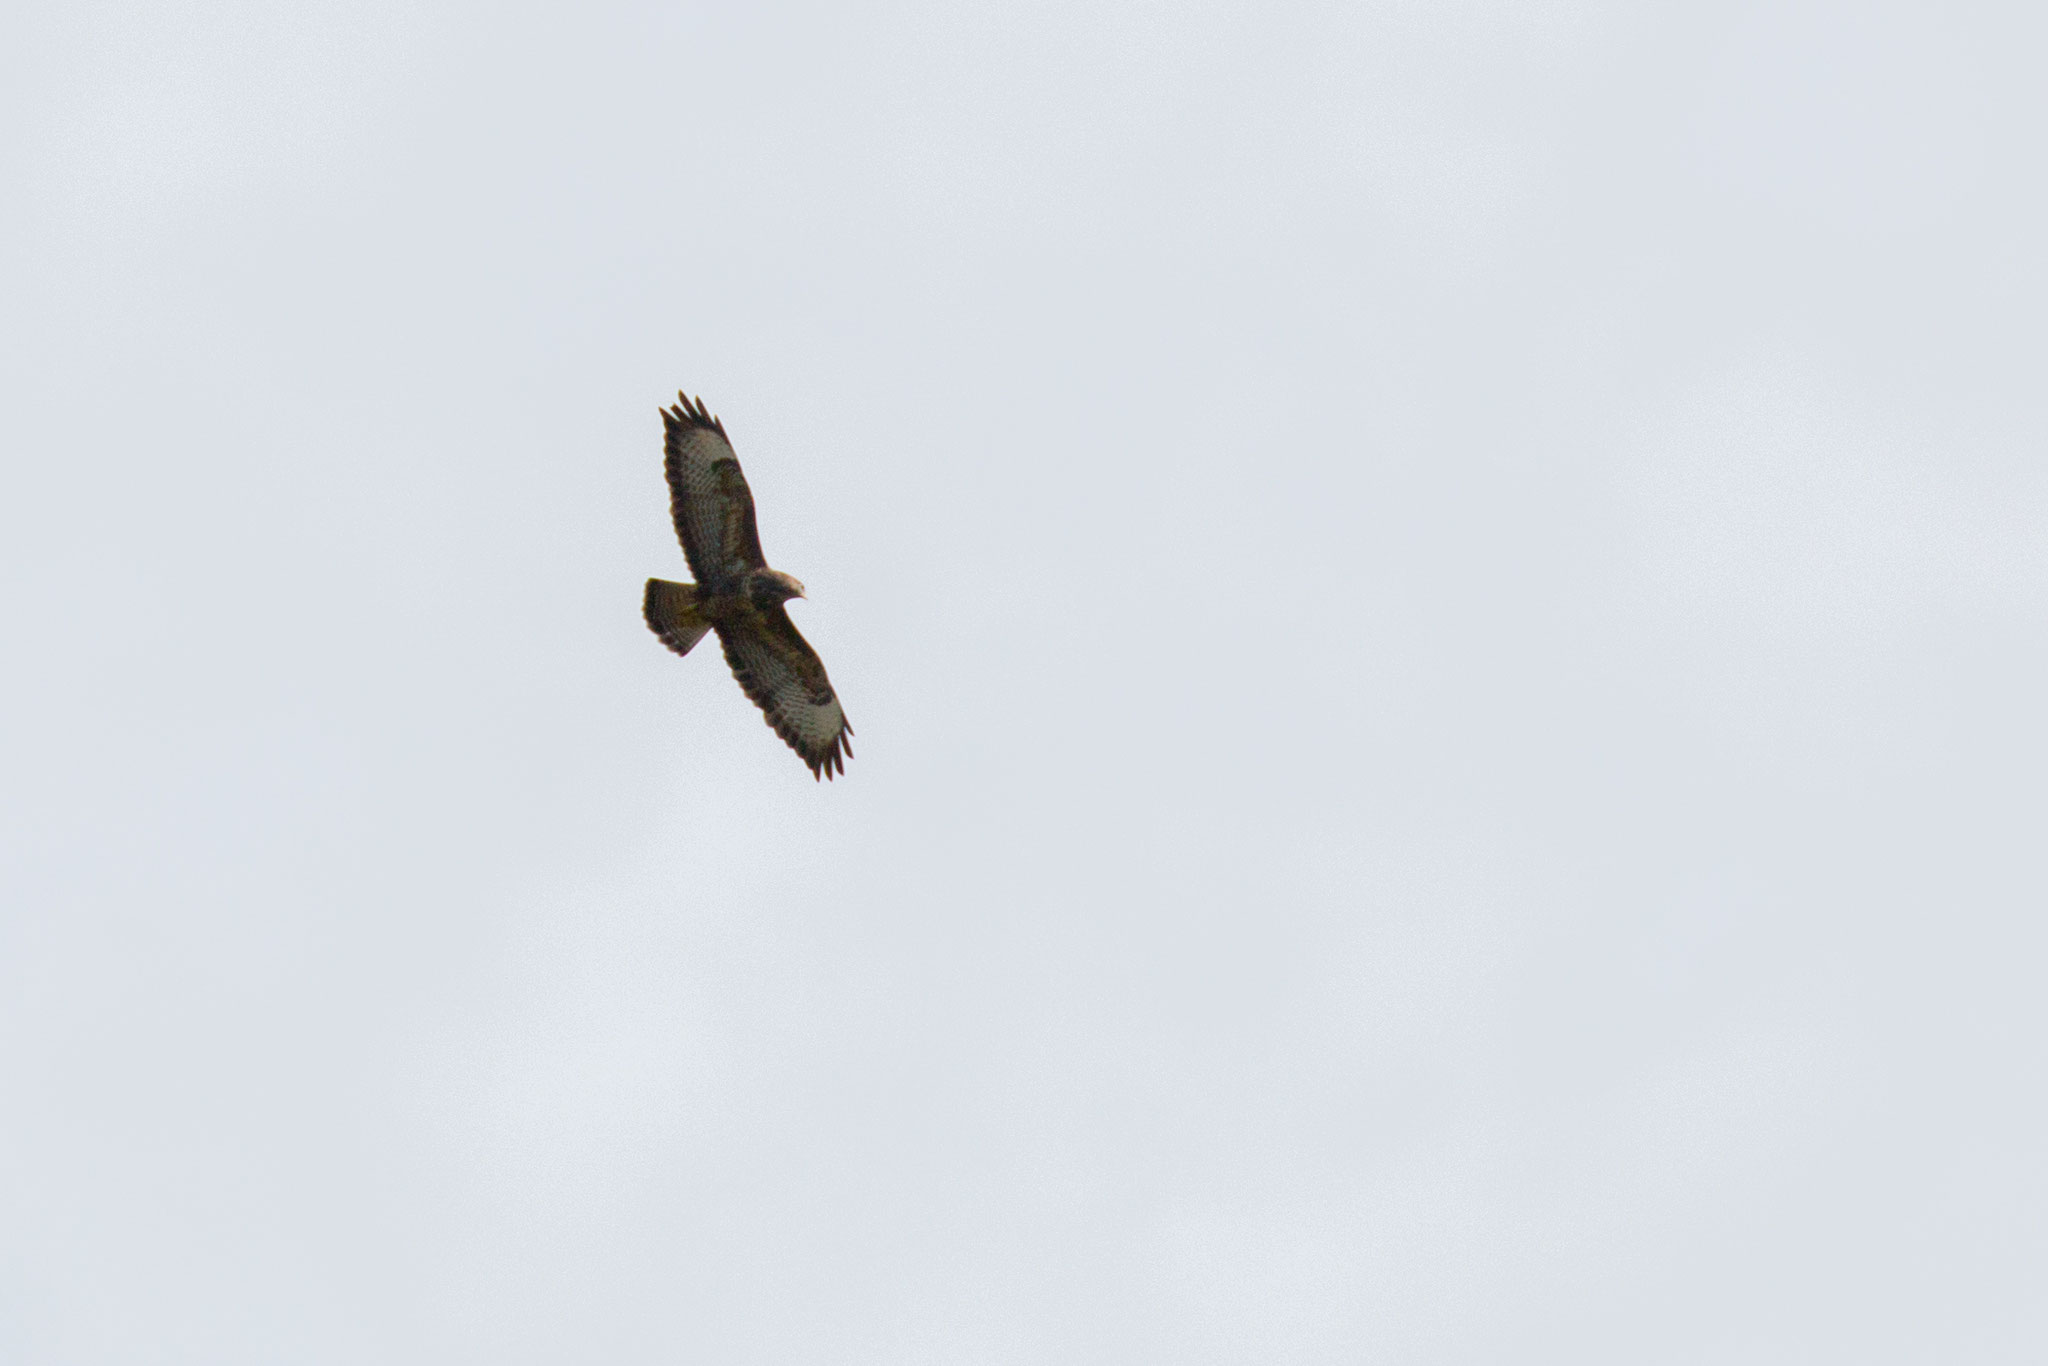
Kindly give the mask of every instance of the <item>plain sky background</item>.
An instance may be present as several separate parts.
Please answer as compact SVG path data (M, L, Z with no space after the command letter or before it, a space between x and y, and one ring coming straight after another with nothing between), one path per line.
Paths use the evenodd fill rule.
M0 1358L10 1363L1636 1363L2037 1362L2048 1358L2048 839L2048 430L2047 23L2018 4L1124 3L637 6L15 3L0 26L5 663L0 682ZM846 777L815 785L708 652L676 660L639 623L641 580L687 573L668 524L655 409L685 385L724 417L753 484L769 559L810 585L793 615L826 659L859 734Z

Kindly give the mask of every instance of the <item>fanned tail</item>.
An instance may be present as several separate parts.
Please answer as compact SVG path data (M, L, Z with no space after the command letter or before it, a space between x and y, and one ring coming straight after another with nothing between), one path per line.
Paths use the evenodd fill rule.
M697 611L698 590L696 586L652 578L647 581L642 613L650 629L677 655L687 655L710 629L710 624Z

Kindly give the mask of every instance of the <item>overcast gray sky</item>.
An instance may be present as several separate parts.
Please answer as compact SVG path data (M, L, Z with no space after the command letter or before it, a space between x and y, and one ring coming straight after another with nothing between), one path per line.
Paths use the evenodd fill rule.
M1038 3L578 7L16 1L0 29L7 661L0 689L0 1356L22 1363L1583 1363L2037 1362L2048 1356L2048 1010L2042 991L2048 656L2044 22L2015 5ZM768 556L811 588L792 614L826 659L859 735L844 779L815 785L708 652L676 660L639 623L641 579L687 574L668 523L655 408L685 385L724 417L753 484Z

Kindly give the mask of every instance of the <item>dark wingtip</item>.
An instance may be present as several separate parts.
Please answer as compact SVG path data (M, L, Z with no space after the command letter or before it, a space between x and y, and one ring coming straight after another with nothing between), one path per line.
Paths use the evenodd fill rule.
M843 736L836 740L831 748L815 758L805 756L805 762L811 769L815 780L829 780L844 774L844 757L840 751L845 742Z
M677 393L678 403L674 408L661 409L666 424L671 429L684 426L695 426L717 431L723 438L726 434L720 419L709 412L708 408L700 397L693 400L684 390Z

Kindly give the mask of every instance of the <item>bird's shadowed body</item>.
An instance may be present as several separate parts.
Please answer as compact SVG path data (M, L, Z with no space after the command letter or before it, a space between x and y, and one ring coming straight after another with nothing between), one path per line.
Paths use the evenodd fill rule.
M760 547L752 497L721 423L698 401L680 393L678 406L663 410L666 470L674 522L696 584L649 579L642 610L648 625L675 653L686 656L708 631L715 631L735 677L778 734L797 752L818 779L843 773L852 731L820 660L789 619L783 604L805 592L798 579L767 566Z

